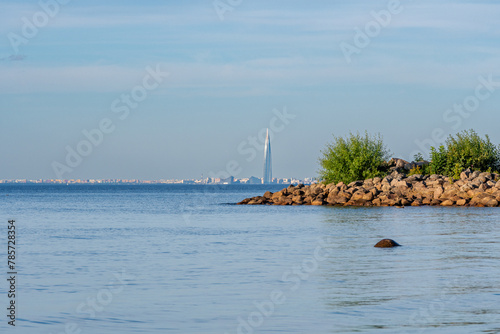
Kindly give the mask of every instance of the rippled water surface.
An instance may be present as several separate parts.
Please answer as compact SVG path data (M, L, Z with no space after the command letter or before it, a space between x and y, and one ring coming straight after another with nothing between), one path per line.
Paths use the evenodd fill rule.
M276 191L282 187L243 186L0 186L1 241L6 249L7 219L15 218L18 230L18 320L15 331L7 325L6 312L0 319L0 332L31 333L334 333L500 333L500 208L362 208L239 206L230 204L269 190ZM392 238L404 246L391 249L374 249L373 244L383 238ZM0 284L0 309L7 308L7 282ZM2 263L2 274L6 275L6 266Z

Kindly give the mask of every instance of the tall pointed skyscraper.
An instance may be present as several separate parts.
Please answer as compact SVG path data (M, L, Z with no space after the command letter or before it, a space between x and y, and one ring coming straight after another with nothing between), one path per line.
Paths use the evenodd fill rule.
M269 129L267 129L267 133L265 142L264 157L263 183L268 184L272 183L272 166L271 149L271 145L269 133Z

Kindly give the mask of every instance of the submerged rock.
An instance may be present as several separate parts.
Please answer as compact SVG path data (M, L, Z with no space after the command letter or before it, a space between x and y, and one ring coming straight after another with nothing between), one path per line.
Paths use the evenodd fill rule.
M393 240L391 239L384 239L380 241L373 247L384 248L388 248L402 246Z

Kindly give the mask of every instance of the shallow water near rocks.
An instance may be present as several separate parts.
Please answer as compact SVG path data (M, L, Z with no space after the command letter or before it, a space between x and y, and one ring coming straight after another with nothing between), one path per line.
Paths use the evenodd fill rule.
M144 186L4 186L0 187L0 209L3 228L2 242L5 246L7 219L15 218L18 231L18 318L15 333L71 333L70 328L85 333L300 333L500 333L500 208L444 208L440 207L376 208L345 208L298 206L238 206L233 204L245 198L279 190L283 186L194 186L172 185ZM383 249L373 247L380 239L392 238L403 247ZM0 325L0 332L11 331L4 315ZM6 280L0 286L0 295L6 296Z

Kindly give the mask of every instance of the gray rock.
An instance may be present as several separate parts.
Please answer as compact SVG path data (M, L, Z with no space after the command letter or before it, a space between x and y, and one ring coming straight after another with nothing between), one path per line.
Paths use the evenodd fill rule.
M388 163L389 167L394 167L397 169L404 169L406 164L410 163L409 162L399 158L392 158Z

